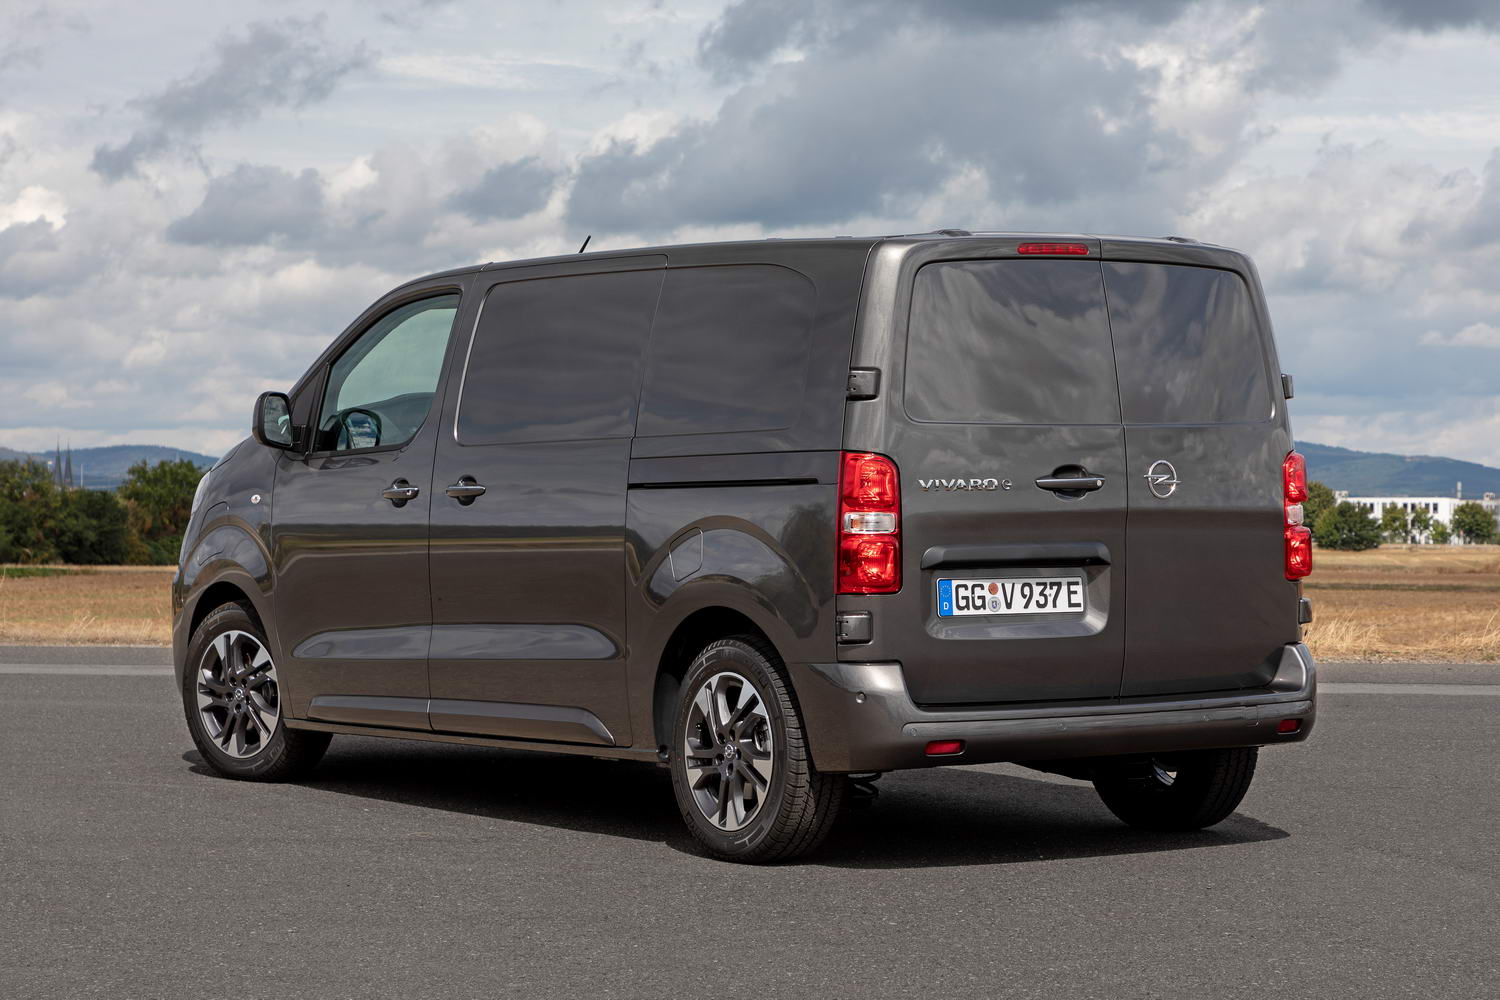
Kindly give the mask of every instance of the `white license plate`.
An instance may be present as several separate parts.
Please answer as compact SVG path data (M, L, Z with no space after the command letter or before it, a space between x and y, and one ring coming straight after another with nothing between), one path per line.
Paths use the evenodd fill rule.
M943 617L982 615L1003 615L1081 612L1085 610L1085 582L1083 577L1066 577L983 579L938 579L937 584L938 616Z

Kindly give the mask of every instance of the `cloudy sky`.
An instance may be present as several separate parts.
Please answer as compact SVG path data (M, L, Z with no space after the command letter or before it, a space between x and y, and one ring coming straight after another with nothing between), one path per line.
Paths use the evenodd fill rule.
M1500 10L1498 0L1330 0L1257 4L1144 0L739 0L654 0L243 2L0 0L0 445L157 443L217 454L244 435L254 394L287 386L356 313L390 286L424 272L476 262L573 251L589 232L595 249L714 238L897 233L947 227L1186 235L1251 251L1266 282L1284 366L1299 378L1293 414L1299 438L1364 449L1447 455L1500 465Z

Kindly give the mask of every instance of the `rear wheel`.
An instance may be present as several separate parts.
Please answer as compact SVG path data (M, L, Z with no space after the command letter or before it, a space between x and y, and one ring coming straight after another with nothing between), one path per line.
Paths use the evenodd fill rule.
M1253 779L1258 753L1258 747L1176 753L1096 770L1093 784L1104 803L1120 820L1136 828L1163 831L1189 831L1209 827L1228 817L1241 802Z
M790 859L814 849L828 834L845 800L848 780L842 775L822 775L813 768L800 715L774 650L757 636L741 636L713 642L698 654L686 673L674 721L670 763L673 787L682 816L698 842L717 857L744 862L765 862Z
M318 762L330 742L330 734L290 730L284 722L279 678L261 626L245 606L227 603L211 612L198 627L189 645L182 694L189 730L204 760L219 773L234 778L268 781L286 780L306 772Z

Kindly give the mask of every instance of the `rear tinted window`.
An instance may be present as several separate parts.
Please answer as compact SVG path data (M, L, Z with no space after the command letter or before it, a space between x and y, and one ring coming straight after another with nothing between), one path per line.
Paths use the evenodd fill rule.
M469 356L458 414L458 439L465 444L626 437L631 433L639 387L640 365L664 271L644 270L520 281L497 285L486 298Z
M1272 410L1264 356L1253 305L1244 282L1232 272L1190 266L1134 263L1105 263L1104 271L1121 388L1123 417L1126 423L1209 423L1261 421L1269 418Z
M800 409L806 382L810 330L817 300L812 282L795 271L767 264L674 269L668 272L652 336L637 432L639 436L767 430L792 426Z
M1005 261L944 262L926 265L917 273L912 300L905 389L906 411L917 420L982 423L1098 424L1119 423L1120 411L1099 263L1084 261Z

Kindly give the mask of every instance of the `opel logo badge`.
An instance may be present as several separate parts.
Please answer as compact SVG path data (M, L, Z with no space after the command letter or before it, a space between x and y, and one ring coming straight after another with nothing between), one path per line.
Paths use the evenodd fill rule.
M1159 499L1166 499L1174 494L1179 484L1177 473L1173 465L1165 460L1157 460L1150 467L1144 477L1147 481L1152 494Z

